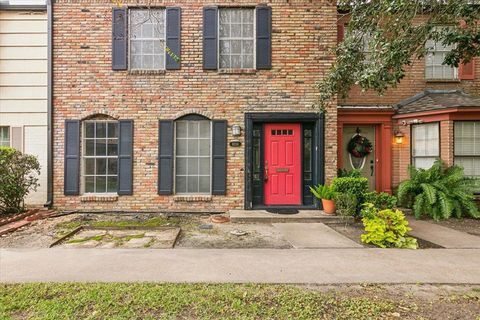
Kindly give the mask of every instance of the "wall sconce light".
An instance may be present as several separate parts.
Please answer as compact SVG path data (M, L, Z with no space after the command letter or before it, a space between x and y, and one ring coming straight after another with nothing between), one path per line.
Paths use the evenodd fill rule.
M232 135L235 136L240 136L241 134L241 127L238 125L233 125L232 128Z
M402 132L398 131L396 131L394 135L395 143L398 144L402 144L403 142L404 134Z

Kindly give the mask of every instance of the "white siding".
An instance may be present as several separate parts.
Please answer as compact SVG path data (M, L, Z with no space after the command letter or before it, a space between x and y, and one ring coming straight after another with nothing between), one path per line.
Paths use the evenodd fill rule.
M27 199L27 205L41 205L46 202L47 186L47 44L47 17L46 12L10 11L0 11L0 126L18 127L22 128L23 144L23 152L37 156L41 165L40 186L36 192L29 195Z

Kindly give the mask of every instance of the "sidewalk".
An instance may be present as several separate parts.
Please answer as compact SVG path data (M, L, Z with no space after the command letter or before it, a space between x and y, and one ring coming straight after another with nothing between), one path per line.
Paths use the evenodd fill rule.
M333 284L346 283L449 283L480 284L480 249L426 249L422 250L378 249L300 249L296 250L282 249L177 249L171 250L149 249L57 249L0 249L0 282L64 282L68 281L93 282L126 282L141 281L164 282L232 282Z

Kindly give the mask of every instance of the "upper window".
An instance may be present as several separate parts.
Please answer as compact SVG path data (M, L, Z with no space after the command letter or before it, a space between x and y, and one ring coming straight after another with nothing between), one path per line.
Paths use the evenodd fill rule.
M412 164L417 168L427 169L431 167L435 161L439 158L439 151L440 147L439 138L439 123L429 123L427 124L418 124L412 126Z
M446 56L454 47L454 45L446 46L441 43L436 42L432 40L428 40L426 43L426 48L428 52L426 56L425 69L425 75L426 79L436 80L434 79L443 80L453 80L458 79L458 68L455 68L448 65L444 65L443 63Z
M177 194L211 194L211 122L208 120L180 120L175 122L176 134L175 189Z
M118 121L94 120L96 121L85 121L83 127L83 187L84 193L117 193L118 159Z
M454 125L454 160L455 164L463 167L465 175L471 177L480 178L480 121L457 121Z
M1 127L0 128L0 147L9 147L10 145L10 131L8 126L3 126Z
M129 65L131 70L165 70L165 9L131 9L129 12L129 25L130 29L129 36Z
M255 11L254 8L219 8L219 65L221 69L232 69L236 68L247 69L252 69L255 65L254 59L255 55L255 39L254 35L255 23L254 15Z

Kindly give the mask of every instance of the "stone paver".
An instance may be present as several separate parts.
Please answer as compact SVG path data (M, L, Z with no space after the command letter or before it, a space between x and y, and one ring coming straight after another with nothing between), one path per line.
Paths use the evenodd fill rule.
M322 223L279 223L277 224L273 224L275 228L281 232L285 239L298 249L305 248L362 248L362 246L344 236Z
M340 216L330 215L325 214L320 210L299 210L299 212L295 214L284 214L272 213L265 210L230 210L229 214L231 222L236 223L269 223L292 222L303 222L305 223L318 222L337 223L342 221Z
M0 249L0 282L63 282L67 281L82 282L124 282L143 281L184 283L189 282L244 283L299 283L322 284L355 283L407 283L480 284L480 249L430 249L418 250L396 249L284 249L189 249L166 250L146 249L70 249L61 247L52 249Z
M409 225L412 229L412 231L408 233L413 236L430 242L446 248L476 248L480 249L480 237L439 225L425 221L421 221L410 218L409 221Z
M152 238L148 237L145 237L141 238L135 238L131 239L122 245L122 247L127 248L142 248L146 246L150 241L151 243Z

